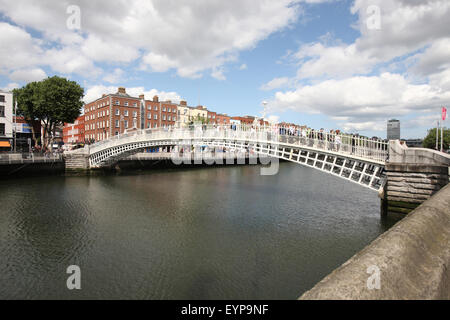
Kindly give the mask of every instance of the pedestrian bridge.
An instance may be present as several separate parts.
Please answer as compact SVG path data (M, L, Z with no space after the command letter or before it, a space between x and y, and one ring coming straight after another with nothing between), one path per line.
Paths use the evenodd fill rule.
M162 128L142 130L137 130L109 138L76 151L73 153L84 153L88 159L89 168L97 168L110 165L123 158L139 152L146 148L159 147L171 152L173 159L183 157L183 153L190 152L197 154L209 153L219 156L225 153L237 153L241 152L260 157L268 157L290 161L328 173L377 191L382 187L385 177L384 167L388 156L388 144L384 141L342 134L336 135L323 132L314 132L306 136L298 135L291 131L273 127L263 127L241 126L233 128L226 126L211 126L199 125L187 128Z

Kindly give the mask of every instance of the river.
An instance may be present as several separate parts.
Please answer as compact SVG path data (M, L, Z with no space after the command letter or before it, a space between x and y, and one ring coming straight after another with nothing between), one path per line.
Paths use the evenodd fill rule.
M396 220L380 220L380 203L376 192L328 174L292 163L281 163L279 174L272 176L260 176L260 166L233 166L172 170L161 170L91 177L38 177L0 180L0 299L295 299L393 225ZM65 272L70 265L78 265L81 271L81 290L67 290L66 282L70 275Z

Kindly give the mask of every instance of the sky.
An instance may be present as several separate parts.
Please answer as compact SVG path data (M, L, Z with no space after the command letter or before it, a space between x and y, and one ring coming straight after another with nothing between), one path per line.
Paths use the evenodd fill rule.
M263 101L267 101L267 117L272 120L304 124L314 128L335 129L386 138L386 121L393 118L401 120L402 138L422 138L440 117L441 106L450 106L450 0L206 0L53 0L0 0L0 89L9 90L56 75L76 81L85 89L84 101L89 102L106 93L115 93L120 85L126 87L129 94L136 96L144 93L150 100L156 93L160 98L174 101L185 100L192 106L203 105L214 111L234 116L245 115L262 116Z

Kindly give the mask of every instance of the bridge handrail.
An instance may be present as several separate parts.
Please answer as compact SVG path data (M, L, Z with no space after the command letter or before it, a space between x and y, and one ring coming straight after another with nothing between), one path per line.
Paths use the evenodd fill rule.
M184 128L165 128L139 129L112 137L94 144L90 145L90 152L95 153L107 148L129 143L142 142L151 139L189 140L204 139L243 139L257 143L268 143L277 144L281 143L297 145L314 148L322 150L334 150L341 153L354 155L363 158L371 159L379 161L385 161L388 153L388 143L382 140L372 139L353 135L316 131L310 131L308 135L305 130L288 130L288 128L273 126L263 126L237 125L233 127L220 125L197 125Z

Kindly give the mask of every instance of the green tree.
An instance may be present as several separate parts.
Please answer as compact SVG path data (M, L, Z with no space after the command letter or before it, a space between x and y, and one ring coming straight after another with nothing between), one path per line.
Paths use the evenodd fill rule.
M79 116L83 105L82 99L84 95L84 89L80 87L77 83L60 77L54 76L39 82L32 82L19 89L15 89L13 93L18 107L18 115L22 115L31 124L35 121L39 122L43 129L43 136L41 140L44 147L49 145L55 135L56 127L65 123L72 123ZM36 144L35 134L33 129L33 138Z
M424 138L423 145L426 148L435 149L436 143L436 128L428 129L428 133L426 137ZM444 128L443 133L443 138L444 136L443 142L444 140L443 145L444 150L448 150L449 149L450 141L450 129L446 128ZM438 137L439 139L439 148L440 150L441 140L441 130L439 129Z

